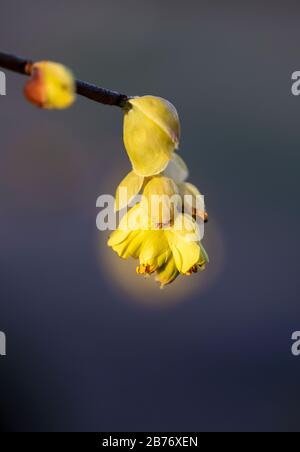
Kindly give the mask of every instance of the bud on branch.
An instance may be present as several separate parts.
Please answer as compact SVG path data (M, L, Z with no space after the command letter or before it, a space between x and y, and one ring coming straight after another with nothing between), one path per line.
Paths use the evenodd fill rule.
M113 106L117 106L121 108L124 108L129 97L124 94L102 88L97 86L80 80L75 81L76 86L76 90L77 94L87 98L93 101L107 105ZM6 69L23 75L30 76L32 72L33 64L34 64L31 60L25 59L12 55L5 53L0 52L0 68Z
M58 110L70 107L74 102L77 94L99 103L121 107L124 111L124 125L123 130L124 144L133 169L122 181L117 189L115 211L127 208L127 212L111 235L108 244L123 260L132 257L140 261L136 272L141 275L150 275L155 274L162 287L172 282L180 275L189 276L203 270L210 260L202 244L203 235L201 231L202 223L207 221L204 199L197 187L188 182L188 169L182 158L175 151L179 149L180 131L180 121L176 108L167 100L154 96L131 97L77 80L68 68L56 62L46 61L34 62L0 52L0 67L29 76L24 88L24 94L28 101L41 108ZM134 201L135 205L128 210L129 204ZM136 200L142 191L141 200ZM128 196L123 196L124 189Z

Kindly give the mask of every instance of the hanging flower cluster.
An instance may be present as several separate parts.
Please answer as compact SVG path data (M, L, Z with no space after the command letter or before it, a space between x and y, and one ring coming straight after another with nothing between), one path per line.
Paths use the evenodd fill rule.
M129 100L125 114L124 127L124 143L133 169L120 184L116 193L116 212L129 206L139 193L142 193L141 199L127 213L120 222L118 229L111 234L108 244L120 257L126 259L130 257L140 260L137 273L143 275L155 274L162 287L174 281L179 274L188 275L204 269L208 260L208 256L201 242L201 236L197 219L203 222L207 219L203 199L195 186L186 182L188 175L187 166L175 151L179 147L180 133L180 121L175 107L166 100L151 96L145 96Z
M164 99L152 96L130 98L125 104L124 133L124 143L133 169L119 185L116 194L115 210L118 212L126 208L127 212L121 220L117 230L111 234L108 244L120 257L126 259L131 257L138 260L137 273L143 275L155 274L162 287L174 281L178 275L190 275L204 269L209 259L201 242L202 236L198 224L207 220L203 198L195 186L187 182L188 167L175 151L179 148L180 134L180 123L177 111L173 105ZM24 92L27 99L36 106L46 109L62 109L70 107L75 101L76 82L70 70L60 64L47 61L43 61L31 65L28 72L31 76L26 85ZM141 193L139 201L136 197Z

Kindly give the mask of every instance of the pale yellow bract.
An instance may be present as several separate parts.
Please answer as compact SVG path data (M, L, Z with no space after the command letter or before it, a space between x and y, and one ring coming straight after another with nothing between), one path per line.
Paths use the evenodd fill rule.
M147 177L159 174L166 168L173 155L174 150L178 148L180 136L180 124L178 114L174 106L169 102L161 98L150 96L132 98L128 103L128 107L125 113L124 124L124 143L135 173L141 176Z

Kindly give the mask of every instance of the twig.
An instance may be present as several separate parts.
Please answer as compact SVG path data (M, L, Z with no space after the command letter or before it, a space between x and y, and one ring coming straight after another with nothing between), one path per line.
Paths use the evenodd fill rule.
M80 80L76 80L76 88L77 94L87 98L93 101L107 105L120 107L124 108L129 98L128 96L114 91L108 90L86 82ZM0 52L0 67L20 74L29 76L31 74L33 62L31 60L25 59L12 55L5 53Z

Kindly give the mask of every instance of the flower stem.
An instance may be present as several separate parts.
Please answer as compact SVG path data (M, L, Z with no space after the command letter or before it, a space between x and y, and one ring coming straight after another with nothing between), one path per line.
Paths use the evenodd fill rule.
M128 96L114 91L108 90L86 82L80 80L76 80L76 88L77 94L87 98L93 101L107 105L113 106L117 106L124 109L129 98ZM0 52L0 68L7 69L14 72L28 76L31 75L31 71L33 63L31 60L26 59L22 58L9 54Z

